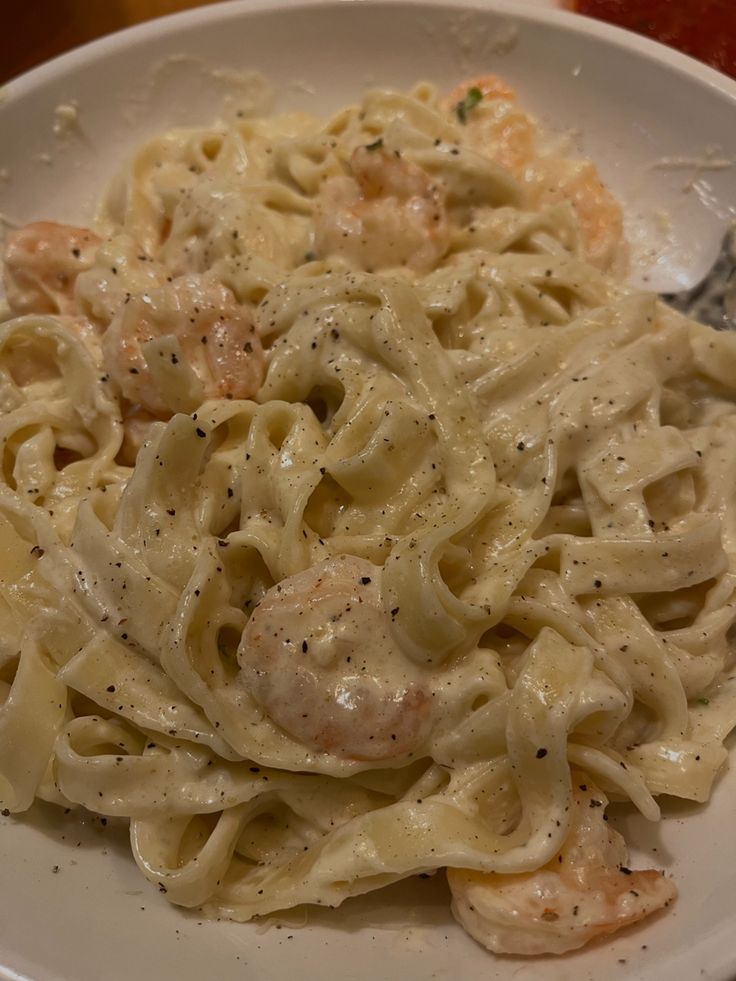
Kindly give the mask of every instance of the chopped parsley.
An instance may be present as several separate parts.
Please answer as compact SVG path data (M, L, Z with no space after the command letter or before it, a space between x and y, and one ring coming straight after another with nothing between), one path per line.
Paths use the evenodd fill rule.
M466 94L465 98L458 102L455 107L455 111L459 121L464 125L467 121L467 113L477 105L482 100L483 95L480 89L474 86L470 88Z
M365 148L369 151L374 151L383 148L383 141L382 137L380 137L371 143L366 145Z

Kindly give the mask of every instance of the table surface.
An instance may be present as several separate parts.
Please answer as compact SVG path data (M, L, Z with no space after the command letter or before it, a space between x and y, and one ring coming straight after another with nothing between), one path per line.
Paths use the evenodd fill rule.
M101 36L143 21L182 10L215 2L217 0L7 0L13 11L3 18L4 27L0 34L0 82L4 82L37 65L63 52Z

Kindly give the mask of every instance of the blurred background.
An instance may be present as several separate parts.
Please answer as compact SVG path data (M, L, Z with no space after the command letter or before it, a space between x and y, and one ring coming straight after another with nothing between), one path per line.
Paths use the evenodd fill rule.
M206 5L216 0L4 0L0 5L3 9L3 27L0 31L0 82L5 81L52 57L100 36L143 21L193 7Z

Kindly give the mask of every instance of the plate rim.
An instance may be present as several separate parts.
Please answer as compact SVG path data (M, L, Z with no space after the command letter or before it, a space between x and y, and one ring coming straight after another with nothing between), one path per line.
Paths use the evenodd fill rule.
M0 85L0 117L5 106L73 69L82 67L144 41L163 37L174 29L216 21L225 22L281 11L334 8L399 7L430 8L451 11L499 14L527 22L562 27L574 34L592 37L609 45L647 58L716 92L736 104L736 80L684 53L662 43L615 25L559 7L520 0L221 0L219 2L160 16L113 32L85 43L42 63Z
M736 107L736 81L684 54L665 45L621 28L559 8L514 0L224 0L217 3L158 17L88 42L35 67L0 86L0 123L6 106L28 96L72 71L87 68L109 57L148 41L155 41L183 28L214 23L230 23L270 14L304 10L410 7L451 12L476 12L481 15L496 14L524 23L547 25L581 37L591 37L623 53L630 53L689 80ZM736 950L722 952L711 968L713 981L728 981L736 969ZM5 965L0 962L0 977L14 978ZM0 942L0 951L7 948Z

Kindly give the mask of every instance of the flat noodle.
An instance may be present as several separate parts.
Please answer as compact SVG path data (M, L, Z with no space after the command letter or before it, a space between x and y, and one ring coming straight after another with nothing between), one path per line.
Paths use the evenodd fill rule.
M407 94L376 90L326 122L297 113L166 133L137 152L102 202L97 233L38 222L10 236L5 258L10 319L0 326L0 625L0 806L21 813L38 797L130 820L132 852L144 875L174 903L241 920L309 903L332 905L408 876L449 868L454 912L473 937L497 953L561 953L640 919L674 899L674 884L659 872L626 869L626 845L603 821L607 798L629 801L655 821L660 793L707 801L727 756L722 743L736 722L731 627L736 616L736 424L733 338L694 324L612 278L625 264L620 211L589 164L544 152L535 126L500 79L467 82L444 100L426 83Z

